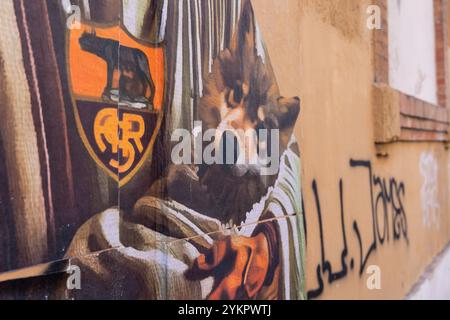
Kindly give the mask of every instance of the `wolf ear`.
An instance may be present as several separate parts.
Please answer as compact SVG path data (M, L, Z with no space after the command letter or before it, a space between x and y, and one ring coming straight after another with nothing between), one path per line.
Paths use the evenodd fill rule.
M278 116L279 126L281 130L287 130L285 129L292 130L295 125L297 121L300 111L300 98L296 97L292 98L288 98L280 97L278 100L278 111L277 109Z
M250 0L244 0L240 17L237 27L232 46L235 50L239 50L242 56L248 53L247 49L256 50L256 24L253 9Z

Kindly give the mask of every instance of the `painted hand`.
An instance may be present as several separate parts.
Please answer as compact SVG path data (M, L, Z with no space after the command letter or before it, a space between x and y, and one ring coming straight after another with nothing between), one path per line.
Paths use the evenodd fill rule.
M269 269L269 245L266 236L262 232L253 237L229 236L223 240L215 242L208 252L199 256L194 262L193 266L187 273L188 278L200 280L211 276L214 277L214 287L208 298L210 300L253 298L263 286Z

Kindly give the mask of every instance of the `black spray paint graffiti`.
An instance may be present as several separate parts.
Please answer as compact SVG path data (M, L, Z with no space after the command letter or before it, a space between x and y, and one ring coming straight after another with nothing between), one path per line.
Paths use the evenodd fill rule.
M353 220L353 231L358 242L359 252L359 276L362 277L364 271L367 263L372 253L376 252L377 244L381 246L390 241L391 235L394 241L405 239L409 244L407 229L407 219L403 204L405 193L405 186L403 182L399 182L394 178L386 179L373 175L371 161L350 160L350 167L356 170L362 169L367 171L369 182L369 188L371 203L372 240L368 248L364 248L361 233L356 220ZM324 279L321 277L327 275L328 285L343 278L348 274L349 270L353 270L355 266L355 261L351 257L349 265L347 264L348 256L348 252L343 195L344 193L344 184L341 178L339 183L341 234L342 232L343 247L341 253L340 270L334 272L332 264L328 261L326 257L321 206L317 181L313 180L312 185L318 217L321 255L321 260L316 269L317 283L318 285L316 289L308 291L308 298L313 299L318 297L323 293L324 287Z

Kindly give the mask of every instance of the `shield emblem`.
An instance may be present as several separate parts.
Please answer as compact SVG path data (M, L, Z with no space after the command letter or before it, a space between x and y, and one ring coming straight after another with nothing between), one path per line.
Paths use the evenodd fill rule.
M164 70L164 51L162 47L136 39L121 26L101 26L93 24L82 23L80 29L69 30L67 39L68 61L67 65L75 117L79 134L88 152L95 162L122 186L129 182L152 152L153 145L161 124L163 112Z

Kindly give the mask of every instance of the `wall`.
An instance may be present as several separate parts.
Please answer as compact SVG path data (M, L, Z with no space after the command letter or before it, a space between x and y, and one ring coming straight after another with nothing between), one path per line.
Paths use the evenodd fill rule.
M71 1L73 7L62 7L60 1L9 0L0 9L4 16L12 17L6 31L18 29L0 43L0 72L5 80L0 83L0 104L6 106L0 121L0 153L16 157L0 159L0 203L11 201L29 204L4 210L12 221L0 218L0 240L0 250L17 261L0 258L0 281L0 299L193 299L306 299L304 258L305 240L298 146L292 138L301 102L295 97L281 98L269 57L264 49L250 0L165 0L123 1L119 0ZM30 206L30 193L16 187L17 180L24 184L32 168L43 206ZM20 91L29 93L29 118L23 116L24 109L7 107L25 96ZM20 80L15 78L14 65L25 68ZM12 55L11 44L25 52L21 55ZM28 250L36 242L47 247L40 250ZM29 149L37 156L33 161L26 161ZM260 161L270 154L270 168ZM33 145L34 149L24 146L22 139ZM37 132L37 141L31 139L34 128ZM71 24L79 12L81 21ZM206 137L214 129L214 141ZM269 151L279 145L278 153ZM146 13L136 17L136 10Z
M449 199L450 158L444 143L396 143L375 146L374 123L381 106L373 98L374 65L372 41L373 33L366 28L366 7L372 3L368 0L282 0L278 1L254 0L255 13L271 60L268 64L273 67L281 92L285 97L300 96L302 109L295 131L300 144L302 163L302 182L307 242L306 284L309 297L318 299L349 298L374 299L400 299L406 296L424 274L430 272L428 267L450 240ZM369 289L368 283L373 284L368 272L380 271L380 289ZM432 284L422 291L420 297L428 296L436 284ZM79 197L97 202L97 197L84 192ZM89 281L94 296L101 288ZM41 92L44 97L56 96L52 90ZM84 210L84 215L92 214L98 210ZM13 160L0 158L0 170L4 162ZM63 150L55 141L53 150ZM118 275L135 275L125 270ZM46 81L40 77L37 81L42 86ZM65 206L59 206L55 212L64 211ZM88 239L81 231L80 240ZM74 172L82 172L81 164ZM93 176L79 174L76 178ZM74 165L86 162L78 159ZM2 138L0 145L9 143ZM27 297L22 290L18 296ZM47 290L42 284L35 287ZM98 256L92 256L94 265ZM6 285L7 297L11 293ZM60 181L50 181L58 186ZM55 43L62 40L55 36ZM84 185L96 185L96 181ZM34 17L41 16L37 10Z
M450 247L447 247L443 252L436 257L432 263L423 274L416 286L414 286L410 293L407 295L407 299L412 300L434 299L439 300L446 300L450 299L450 288L448 285L448 275L450 271Z
M366 9L370 1L339 0L333 2L322 0L287 0L281 1L259 0L254 2L256 14L267 45L279 84L285 95L299 95L302 100L302 110L296 132L301 148L303 172L302 178L307 226L307 287L311 295L321 299L346 298L378 299L383 298L393 299L404 298L426 267L449 240L448 168L449 160L448 152L443 143L397 143L376 147L374 143L374 114L378 107L371 102L373 67L371 40L372 34L366 27ZM379 266L381 273L381 290L369 290L366 285L368 277L367 268L370 264ZM367 167L352 167L351 160L368 161L352 164L371 165L372 173L370 178ZM366 263L361 270L361 251ZM388 234L383 240L383 231L386 225ZM385 202L388 215L384 215L383 202ZM379 178L386 184L382 191ZM319 203L321 211L321 222L318 216ZM342 202L339 187L342 180ZM373 216L378 217L378 227L374 221ZM315 189L321 201L316 201ZM359 231L361 243L355 228Z

